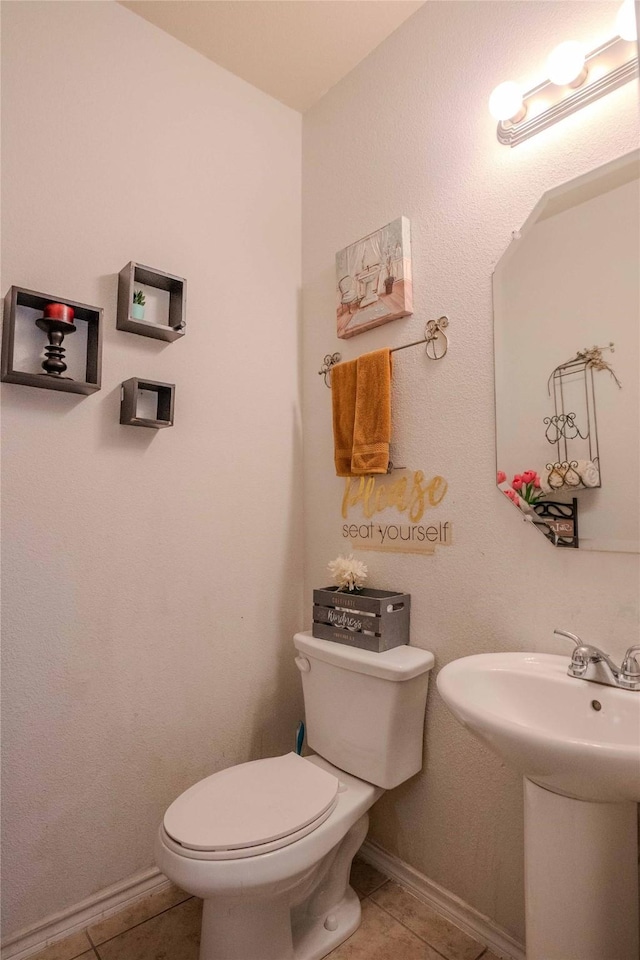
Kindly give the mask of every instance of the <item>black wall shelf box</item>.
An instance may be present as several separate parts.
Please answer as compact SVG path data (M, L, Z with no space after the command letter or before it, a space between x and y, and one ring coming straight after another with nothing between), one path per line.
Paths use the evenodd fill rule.
M184 336L186 323L186 280L132 261L119 272L117 314L116 325L117 329L160 340L173 341ZM156 323L134 318L131 314L135 285L146 285L169 293L168 324Z
M132 378L122 383L120 424L152 428L156 429L173 426L174 410L175 385L136 378ZM157 396L157 410L155 419L151 419L137 416L138 401L140 391L156 392Z
M5 297L4 304L4 324L3 328L1 370L0 379L5 382L86 395L96 392L101 386L103 310L99 307L84 304L60 297L45 294L12 285ZM72 307L74 312L74 323L81 321L87 323L87 336L85 374L85 380L81 381L45 373L30 373L14 369L14 356L16 317L19 306L43 311L46 306L53 303L66 305Z

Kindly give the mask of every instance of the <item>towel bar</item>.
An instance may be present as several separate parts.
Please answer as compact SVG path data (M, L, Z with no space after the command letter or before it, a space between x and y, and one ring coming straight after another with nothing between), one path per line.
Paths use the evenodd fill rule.
M446 355L448 348L448 339L444 331L450 322L447 316L442 316L437 319L427 321L423 338L391 349L391 353L412 347L424 344L426 354L429 359L436 360L442 359ZM331 371L333 366L341 362L342 358L340 352L329 355L325 355L322 366L318 373L324 377L325 385L330 388L331 384Z

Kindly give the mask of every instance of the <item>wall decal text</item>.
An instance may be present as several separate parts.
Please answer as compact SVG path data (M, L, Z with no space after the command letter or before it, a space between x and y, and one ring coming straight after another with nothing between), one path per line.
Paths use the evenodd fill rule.
M372 551L433 555L437 546L449 546L452 542L452 526L448 520L435 519L420 523L426 511L440 505L447 494L448 484L444 477L436 475L427 480L423 471L417 470L401 476L366 476L346 479L342 500L341 515L346 522L342 524L342 536L353 549ZM371 518L387 510L401 514L411 522L377 522Z
M426 508L438 506L446 495L448 485L446 480L438 474L425 483L424 473L418 470L414 472L411 478L404 476L392 480L387 477L366 476L346 479L342 503L342 517L347 520L351 508L361 504L364 516L368 519L377 513L391 507L407 514L412 523L419 523Z

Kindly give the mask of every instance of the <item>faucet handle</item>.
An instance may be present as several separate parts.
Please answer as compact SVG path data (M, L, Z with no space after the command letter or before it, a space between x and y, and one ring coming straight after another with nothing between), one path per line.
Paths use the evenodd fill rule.
M621 673L627 678L636 680L640 679L640 665L635 655L640 652L640 645L633 645L626 652L621 667Z
M584 645L582 640L576 635L572 633L562 630L556 629L554 631L554 635L560 636L564 637L573 641L576 647L580 647Z
M581 678L585 676L590 665L608 657L603 652L589 644L583 642L580 637L572 633L566 631L555 629L554 634L571 640L575 645L571 658L571 661L567 671L568 675L577 678Z

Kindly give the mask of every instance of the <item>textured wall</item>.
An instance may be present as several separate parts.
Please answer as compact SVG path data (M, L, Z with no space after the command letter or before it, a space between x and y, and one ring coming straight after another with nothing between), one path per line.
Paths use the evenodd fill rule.
M343 483L332 474L331 397L316 373L325 354L339 349L346 359L368 350L418 339L428 318L446 313L451 317L449 355L436 366L415 349L395 355L394 426L396 462L448 478L450 486L441 514L453 523L454 543L430 557L361 553L370 567L370 583L412 593L412 642L435 652L437 666L464 655L492 650L566 650L551 638L556 625L575 630L619 655L637 631L637 556L556 550L522 522L495 486L491 280L494 265L543 192L637 146L637 86L632 84L513 150L499 145L486 105L492 88L506 78L520 80L526 90L540 81L548 49L575 35L592 48L612 34L616 4L557 2L429 2L306 115L303 130L304 417L307 581L304 600L309 621L312 588L327 581L326 563L343 549L340 510ZM373 816L372 838L521 938L523 934L522 792L519 778L457 724L441 702L434 683L429 694L425 765L421 775L381 799ZM415 315L345 341L334 335L334 252L402 214L411 218Z
M3 296L11 283L105 307L103 390L88 398L3 383L4 525L3 685L4 936L152 864L152 838L165 807L182 789L204 775L233 763L291 749L302 706L290 637L300 625L301 459L298 390L298 291L300 280L300 117L114 3L10 3L3 9ZM188 278L188 331L184 339L170 345L115 330L117 273L131 258ZM177 383L175 427L158 431L119 426L120 382L134 375Z

